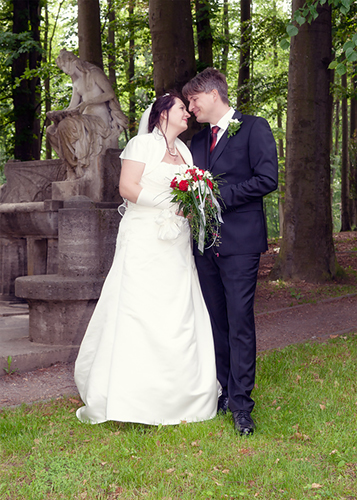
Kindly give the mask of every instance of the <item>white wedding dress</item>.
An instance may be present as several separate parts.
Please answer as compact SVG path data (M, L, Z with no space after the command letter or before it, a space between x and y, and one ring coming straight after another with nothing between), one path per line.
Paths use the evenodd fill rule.
M190 232L187 220L176 215L177 205L170 203L169 209L142 206L128 202L128 206L120 224L114 260L81 346L75 367L75 381L85 406L77 410L77 416L82 422L98 423L110 420L158 425L174 424L206 420L215 416L218 396L213 342L209 317L202 296L190 244ZM168 198L170 194L170 181L180 170L188 168L160 162L156 167L142 175L141 185L161 197Z

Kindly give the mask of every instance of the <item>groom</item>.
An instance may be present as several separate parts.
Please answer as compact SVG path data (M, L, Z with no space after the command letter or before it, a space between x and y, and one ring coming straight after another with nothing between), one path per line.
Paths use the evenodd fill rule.
M189 100L189 111L194 113L198 122L211 124L192 137L191 150L195 166L204 169L209 169L214 176L219 175L223 182L220 187L223 221L220 246L206 250L202 256L195 247L194 251L203 295L211 318L216 356L217 375L224 391L218 401L218 411L226 412L228 408L232 411L236 430L242 435L248 435L254 432L255 425L251 415L254 405L251 395L255 380L256 343L254 316L254 299L260 255L268 249L265 216L263 210L263 196L277 188L278 168L275 140L265 119L240 113L229 106L226 77L214 68L207 68L184 86L182 95Z

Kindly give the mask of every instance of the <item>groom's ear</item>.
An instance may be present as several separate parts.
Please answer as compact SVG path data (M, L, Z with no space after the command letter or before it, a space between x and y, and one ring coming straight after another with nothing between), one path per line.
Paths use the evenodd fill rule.
M212 89L211 92L212 98L213 96L214 101L217 101L218 97L219 99L219 94L217 89Z

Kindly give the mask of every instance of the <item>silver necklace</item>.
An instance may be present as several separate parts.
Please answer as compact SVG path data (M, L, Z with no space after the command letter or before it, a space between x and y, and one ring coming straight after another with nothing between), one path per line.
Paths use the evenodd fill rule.
M176 146L174 146L173 151L172 153L169 147L166 148L170 156L175 157L177 157L178 156Z

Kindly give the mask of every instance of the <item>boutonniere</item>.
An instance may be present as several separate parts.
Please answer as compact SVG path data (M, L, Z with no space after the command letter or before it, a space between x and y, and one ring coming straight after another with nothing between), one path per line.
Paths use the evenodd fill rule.
M240 121L237 119L231 119L229 120L228 131L228 138L229 138L234 135L238 132L242 124L242 121Z

